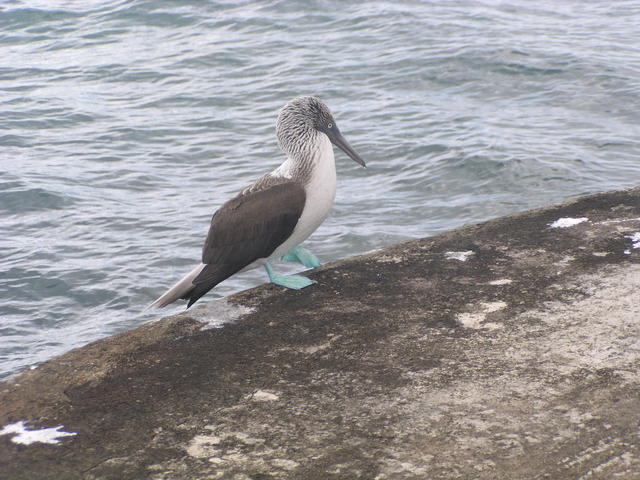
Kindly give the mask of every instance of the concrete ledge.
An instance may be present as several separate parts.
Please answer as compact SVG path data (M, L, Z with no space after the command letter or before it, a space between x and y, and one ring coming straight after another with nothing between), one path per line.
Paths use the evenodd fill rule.
M569 203L458 229L439 236L396 245L318 269L311 275L319 284L299 293L268 284L79 348L0 384L0 477L4 479L232 479L236 480L299 479L640 479L640 188L588 196Z

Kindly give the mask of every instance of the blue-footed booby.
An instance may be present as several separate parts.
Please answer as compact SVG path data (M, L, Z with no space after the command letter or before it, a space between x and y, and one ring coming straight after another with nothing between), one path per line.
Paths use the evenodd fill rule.
M332 144L337 146L356 162L365 167L364 162L343 137L329 109L320 99L309 95L292 99L279 112L276 130L279 145L286 155L286 159L278 168L264 175L224 204L214 213L202 253L202 262L147 308L161 308L179 299L188 300L187 308L218 284L238 272L264 265L271 282L293 289L301 289L315 282L301 275L282 275L275 273L269 261L280 258L301 263L308 267L321 266L316 256L299 245L311 235L328 216L334 201L336 189L336 170Z

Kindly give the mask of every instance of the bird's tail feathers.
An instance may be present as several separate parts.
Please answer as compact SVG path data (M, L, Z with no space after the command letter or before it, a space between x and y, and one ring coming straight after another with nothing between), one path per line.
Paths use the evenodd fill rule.
M165 293L151 304L145 308L145 311L154 308L162 308L182 298L187 298L189 292L195 288L193 281L202 271L206 265L201 263L180 280Z

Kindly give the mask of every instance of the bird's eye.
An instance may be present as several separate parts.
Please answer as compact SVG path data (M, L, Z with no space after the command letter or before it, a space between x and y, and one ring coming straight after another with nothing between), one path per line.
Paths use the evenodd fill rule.
M332 123L328 123L327 128L329 129L333 128L333 124Z

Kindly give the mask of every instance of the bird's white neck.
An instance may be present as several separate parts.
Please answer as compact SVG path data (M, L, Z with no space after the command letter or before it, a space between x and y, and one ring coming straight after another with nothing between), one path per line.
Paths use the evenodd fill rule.
M332 145L328 137L323 133L318 132L311 140L306 142L305 148L296 149L296 151L289 153L286 160L277 169L272 172L272 175L279 176L300 181L307 187L312 183L316 184L319 178L328 185L332 185L335 190L336 179L335 160Z
M330 214L335 197L336 189L336 174L334 154L331 142L325 134L319 134L310 155L305 160L290 157L271 174L281 176L303 182L306 194L305 206L292 235L274 252L273 256L277 257L284 254L291 248L303 242L326 218Z
M328 137L324 134L318 134L317 148L314 151L311 162L310 174L306 182L306 187L307 191L313 188L323 188L331 191L331 204L335 196L336 184L336 171L333 147Z

